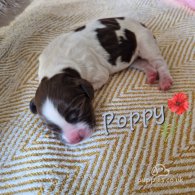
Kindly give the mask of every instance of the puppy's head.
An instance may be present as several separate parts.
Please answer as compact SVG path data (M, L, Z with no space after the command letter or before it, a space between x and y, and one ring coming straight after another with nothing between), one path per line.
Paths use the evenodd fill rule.
M30 105L30 109L34 114L38 113L44 121L45 121L49 128L61 134L63 139L70 144L75 144L90 136L92 132L95 125L95 119L92 104L92 100L94 96L94 91L92 85L87 81L81 78L78 72L72 69L68 68L64 70L64 72L56 75L49 79L47 78L43 78L36 92L35 97L31 100Z

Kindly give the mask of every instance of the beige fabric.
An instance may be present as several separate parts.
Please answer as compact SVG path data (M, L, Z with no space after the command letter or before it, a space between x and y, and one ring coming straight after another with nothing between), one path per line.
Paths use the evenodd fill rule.
M195 17L193 12L186 8L172 8L166 7L154 0L125 0L121 1L113 0L49 0L37 0L8 27L0 29L0 122L1 126L0 135L0 194L113 194L179 194L193 194L195 190L194 176L195 172L195 51L195 42L194 38L195 28ZM92 19L115 16L120 16L127 14L144 23L154 32L163 55L168 63L174 82L172 89L165 93L158 91L156 85L152 86L145 84L145 75L141 72L133 70L125 70L112 76L107 84L100 90L96 92L94 104L97 120L97 130L91 138L77 146L67 146L62 144L42 123L38 116L33 116L30 112L28 106L30 100L34 94L38 84L37 76L38 56L46 45L55 37L63 32L67 32ZM156 125L154 116L150 121L148 128L143 128L143 122L139 121L134 131L130 131L130 122L123 128L118 128L115 119L109 127L109 136L105 133L102 114L109 111L115 112L116 116L127 115L133 110L141 113L143 109L160 108L161 104L165 106L165 120L168 125L167 132L164 133L165 125ZM190 107L188 112L180 116L172 113L167 107L167 99L171 98L173 94L182 91L188 95ZM165 173L170 173L166 176L154 175L156 166L166 167ZM172 126L176 126L174 132L170 133Z

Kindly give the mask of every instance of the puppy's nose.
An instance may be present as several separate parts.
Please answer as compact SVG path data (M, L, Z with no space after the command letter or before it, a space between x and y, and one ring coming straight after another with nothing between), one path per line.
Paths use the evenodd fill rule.
M78 132L80 138L83 138L88 137L88 131L84 129L80 129Z
M70 140L69 141L70 144L76 144L80 142L84 139L90 136L90 134L88 130L84 129L80 129L76 132L78 133L73 133L71 136Z
M78 135L74 137L68 142L71 144L76 144L82 141L83 139L83 137L81 137Z

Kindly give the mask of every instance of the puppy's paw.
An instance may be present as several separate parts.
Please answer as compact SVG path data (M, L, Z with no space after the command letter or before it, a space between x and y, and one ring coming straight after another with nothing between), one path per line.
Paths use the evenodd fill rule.
M158 74L158 72L154 70L155 71L152 71L148 72L147 77L147 83L150 84L154 84L156 80L157 81L159 77Z
M159 88L160 90L165 91L170 89L173 83L173 78L172 80L171 76L167 75L165 76L164 77L160 79Z

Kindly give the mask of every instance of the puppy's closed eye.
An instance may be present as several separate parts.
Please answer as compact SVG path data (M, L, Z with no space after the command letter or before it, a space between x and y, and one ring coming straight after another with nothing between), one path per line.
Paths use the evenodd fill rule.
M68 112L66 116L66 120L70 123L76 123L78 120L79 115L79 111L74 110L69 112Z

